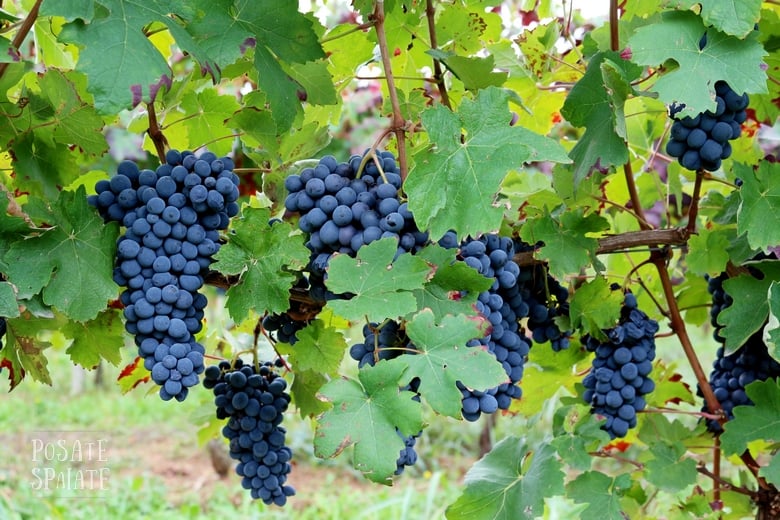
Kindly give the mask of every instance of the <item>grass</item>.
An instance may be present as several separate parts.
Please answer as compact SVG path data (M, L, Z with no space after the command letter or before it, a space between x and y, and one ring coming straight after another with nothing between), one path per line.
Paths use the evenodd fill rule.
M419 463L402 474L391 487L372 484L350 466L348 452L333 460L324 461L312 456L312 424L291 413L285 417L289 442L294 452L294 466L289 479L298 492L284 508L270 507L251 499L232 472L222 480L213 469L206 449L197 440L202 418L213 412L210 393L199 386L184 403L166 402L140 388L123 396L110 380L107 388L90 388L80 395L68 396L69 363L60 352L49 352L54 388L26 380L0 403L0 519L14 520L119 518L124 519L148 518L185 519L220 518L238 513L243 518L316 520L433 519L443 519L446 507L456 499L462 488L462 476L475 460L481 425L436 419L418 443ZM32 487L39 482L32 470L45 465L61 471L107 467L107 490L78 490L76 498L63 498L64 490L39 491ZM107 462L96 462L94 457L81 464L69 462L33 460L34 441L65 442L70 453L75 442L82 444L104 438ZM109 367L109 379L119 370Z

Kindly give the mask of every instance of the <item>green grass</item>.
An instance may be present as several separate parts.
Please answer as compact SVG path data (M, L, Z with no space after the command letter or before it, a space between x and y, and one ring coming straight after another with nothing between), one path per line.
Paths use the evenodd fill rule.
M200 386L182 403L161 401L153 391L149 396L143 387L122 396L113 381L119 369L108 367L107 389L90 388L78 396L68 396L70 367L61 352L49 352L54 387L50 387L26 380L0 402L0 520L136 518L196 519L221 518L238 513L242 519L363 519L444 519L444 510L460 494L463 474L475 460L481 425L436 418L418 442L419 462L389 487L369 483L349 463L349 451L334 460L321 461L312 455L312 423L289 412L285 419L289 442L294 452L294 467L288 479L298 492L284 508L270 507L252 499L233 473L220 480L211 466L206 450L197 440L203 418L213 414L212 395ZM86 441L104 438L107 442L108 489L92 492L78 491L78 498L60 498L61 492L34 490L32 470L43 463L33 461L33 439L64 439ZM71 462L49 464L59 471L78 467Z

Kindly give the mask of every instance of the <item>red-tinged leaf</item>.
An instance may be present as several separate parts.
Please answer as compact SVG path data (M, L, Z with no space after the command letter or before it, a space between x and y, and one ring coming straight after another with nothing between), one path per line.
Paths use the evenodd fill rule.
M23 368L20 369L20 376L17 380L16 375L16 371L14 366L10 359L5 358L0 361L0 373L4 367L8 370L8 377L10 384L9 391L12 391L25 376L25 372Z
M126 366L121 372L117 379L117 381L123 394L127 393L135 388L140 384L150 382L150 375L149 371L145 369L142 358L139 355L134 361Z
M633 444L624 440L618 440L608 444L604 447L604 451L616 450L622 453L626 451L626 450Z

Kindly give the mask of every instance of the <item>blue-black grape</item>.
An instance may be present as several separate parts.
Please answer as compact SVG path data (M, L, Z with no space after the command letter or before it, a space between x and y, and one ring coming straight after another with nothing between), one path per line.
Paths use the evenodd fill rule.
M403 354L414 354L416 349L398 322L391 320L387 320L382 324L370 323L363 326L363 341L352 345L349 352L351 357L358 362L358 366L362 367L366 365L373 366L380 360L392 359ZM422 432L408 436L403 434L396 427L396 432L404 442L404 447L400 452L396 462L397 466L395 474L399 475L403 472L405 467L414 465L417 460L417 454L414 448L417 439ZM415 378L407 385L400 389L415 392L419 389L419 380ZM419 394L412 398L419 401Z
M292 451L286 445L286 429L280 425L290 402L286 381L274 371L274 365L269 362L262 364L257 371L252 364L245 364L238 358L232 365L226 360L205 370L203 386L213 391L217 419L228 419L222 430L223 436L229 441L230 455L237 463L235 471L242 478L241 483L244 488L250 490L253 499L261 499L265 504L285 505L289 497L295 494L294 488L286 484L291 468Z
M125 288L119 299L124 303L125 329L133 335L146 368L152 373L152 379L159 385L161 399L185 400L189 388L195 385L204 369L203 356L205 349L193 337L201 328L207 299L200 291L213 256L219 250L219 231L227 228L230 218L238 213L238 178L233 171L233 161L207 152L196 158L192 152L171 150L166 155L167 162L155 170L141 170L131 161L123 161L110 181L99 181L96 185L97 195L90 198L105 220L120 222L126 229L118 241L114 281Z
M712 171L719 169L723 160L730 157L732 149L729 140L738 138L741 133L740 124L746 120L749 98L747 94L738 95L724 80L715 83L716 97L716 111L709 110L693 117L689 116L678 119L677 115L684 106L675 104L670 107L669 114L674 120L666 147L666 153L677 159L684 168L695 171L701 169ZM706 34L702 38L706 44Z
M753 404L745 392L745 386L754 381L763 381L780 377L780 363L772 358L763 339L762 329L750 336L745 343L729 355L725 355L725 338L720 334L723 327L717 320L722 310L732 305L733 300L723 287L723 283L728 277L726 272L714 277L708 277L708 290L711 295L712 301L710 312L711 323L714 328L713 338L721 345L717 350L712 370L709 376L709 383L724 412L729 419L733 418L732 410L736 406ZM707 418L706 423L708 431L714 433L722 433L722 425L716 420ZM709 411L705 403L701 411ZM704 396L699 387L698 396Z
M624 299L618 324L613 328L603 331L609 340L603 342L590 335L583 337L583 343L587 350L595 353L591 369L584 379L583 384L586 390L583 395L585 402L591 405L591 412L606 417L606 423L601 427L613 438L625 436L630 428L636 427L637 421L636 413L644 409L646 404L644 396L653 391L655 387L653 380L649 376L655 356L655 334L658 330L658 323L637 308L637 302L633 293L627 293Z
M484 413L493 413L499 409L505 410L509 408L513 399L519 399L523 393L518 383L522 378L524 364L531 347L519 325L519 320L527 316L529 308L523 297L518 281L520 269L513 259L514 245L511 238L502 237L497 234L487 234L477 238L469 237L459 243L453 232L448 232L438 243L444 247L459 246L459 259L493 281L489 289L479 294L475 304L476 310L490 322L490 329L484 337L472 339L466 344L470 347L486 348L502 365L509 381L494 388L483 391L468 388L460 382L456 383L462 394L462 415L466 420L475 421Z

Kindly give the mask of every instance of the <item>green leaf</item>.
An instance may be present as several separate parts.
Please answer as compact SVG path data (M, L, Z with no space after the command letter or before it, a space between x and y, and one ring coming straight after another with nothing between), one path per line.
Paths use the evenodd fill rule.
M764 477L770 484L774 484L776 487L780 485L780 456L776 452L768 464L760 468L759 472L759 476Z
M753 32L744 40L712 30L707 31L707 45L700 51L699 42L706 29L700 18L691 11L667 11L662 14L658 23L654 23L638 28L628 42L632 52L632 60L640 65L657 66L674 59L678 66L662 75L651 88L659 97L662 102L684 104L685 108L681 115L698 113L715 108L715 97L714 86L717 81L724 80L738 93L767 93L767 76L761 67L763 55L767 54Z
M436 268L433 278L422 288L414 291L418 309L428 308L432 310L438 323L446 315L461 315L470 316L478 314L474 305L479 293L489 288L493 281L461 261L456 261L457 249L446 249L436 244L431 244L415 254Z
M556 352L546 344L538 348L534 348L525 365L521 386L526 397L518 402L512 404L511 411L519 411L527 417L540 412L550 399L563 389L568 389L572 394L576 394L575 385L581 382L582 378L581 372L590 366L590 354L583 349L571 348Z
M324 375L316 371L304 370L300 370L296 369L290 391L296 407L302 418L316 416L328 409L329 404L317 398L317 395L320 390L328 381Z
M622 498L631 486L631 475L625 473L613 478L597 471L589 471L581 474L566 486L567 495L577 503L589 505L580 515L581 520L622 520L626 518L620 503Z
M620 291L612 291L605 277L597 277L577 288L570 300L570 318L574 327L580 327L585 333L590 334L598 338L603 338L602 329L609 329L616 325L620 317L620 312L623 296Z
M685 447L679 443L673 444L666 442L659 442L655 441L648 446L653 458L646 462L646 477L648 481L662 490L672 492L677 492L696 482L698 475L695 459L689 458L683 458L685 454Z
M125 329L119 311L110 309L101 313L94 319L84 323L70 322L61 330L66 337L74 339L66 351L73 362L86 368L95 368L103 358L117 367L122 359L121 349L124 347Z
M686 262L691 272L698 275L711 274L716 274L723 271L729 259L727 250L731 243L729 237L733 233L729 230L717 229L708 229L704 227L698 230L698 234L691 236L688 242L689 251L686 257Z
M306 102L317 105L333 105L338 103L339 98L335 89L333 79L328 71L328 64L324 61L314 61L303 64L296 63L291 65L289 69L292 76L303 88L306 94Z
M434 146L433 150L425 149L415 154L415 163L403 187L409 198L409 207L421 229L429 229L433 239L438 239L452 228L459 236L476 235L485 231L498 229L504 210L496 204L496 195L503 179L509 171L532 161L545 161L570 162L562 147L556 142L517 126L509 126L511 116L507 104L510 94L494 86L478 92L474 99L464 99L456 114L440 104L424 111L422 115L423 124ZM463 208L471 208L467 213Z
M545 243L538 251L538 256L548 262L550 273L555 277L561 279L568 275L579 272L581 268L592 265L598 269L604 268L596 256L598 245L598 239L587 235L591 233L596 233L609 229L609 224L605 218L594 213L584 216L582 207L572 211L568 211L558 216L554 216L549 213L534 219L529 219L522 228L520 234L521 238L531 245L540 241Z
M401 254L394 260L398 247L398 239L387 237L360 248L355 259L343 254L334 255L330 260L325 284L334 293L349 293L354 295L351 299L345 300L336 299L328 302L328 306L337 314L350 320L359 320L366 315L370 321L380 322L387 318L397 318L413 312L417 309L416 300L412 291L419 290L433 274L433 268L422 259L410 254Z
M181 99L181 107L185 112L193 116L181 121L186 126L189 139L191 143L209 143L209 150L218 155L226 155L232 150L233 142L229 139L222 139L214 141L214 137L222 137L231 133L230 128L226 126L226 122L239 108L234 95L219 95L215 89L207 89L197 92L189 92Z
M350 445L354 445L353 466L374 482L389 484L395 471L398 454L404 447L403 441L396 431L396 427L405 435L415 435L423 428L420 403L413 400L414 392L399 389L399 380L405 370L405 366L382 361L373 366L365 366L358 372L358 380L343 378L332 380L321 389L321 394L335 405L319 418L314 440L315 454L319 457L334 457Z
M85 190L82 185L76 192L62 191L52 208L56 219L57 225L23 241L12 244L4 259L8 266L6 278L18 288L20 298L28 298L42 290L44 303L56 307L68 317L78 321L93 320L106 306L107 301L116 297L117 287L112 278L114 263L115 242L118 234L118 226L114 223L106 225L93 209L87 204Z
M711 26L727 34L739 37L744 37L754 30L754 25L759 22L761 7L761 0L678 0L680 8L690 9L697 5L701 10L700 14L705 24Z
M259 72L258 84L266 94L268 99L274 121L278 129L282 131L289 129L300 109L300 104L297 93L299 86L293 79L284 72L277 60L267 49L260 47L255 50L255 57L254 64Z
M462 394L455 384L459 381L466 387L482 391L492 388L508 380L505 370L492 354L479 347L467 347L466 343L471 339L483 337L487 328L487 321L480 317L446 316L437 326L432 310L426 309L418 313L406 326L407 335L419 352L414 355L405 355L392 359L389 363L409 367L404 376L407 381L416 377L420 378L419 393L437 413L460 419Z
M65 321L60 315L53 319L33 317L28 311L18 318L6 320L7 329L6 336L3 341L4 347L0 352L0 359L7 360L10 364L11 389L15 388L25 375L31 376L34 380L51 386L52 382L48 367L48 360L43 352L52 345L47 341L39 338L39 333L45 330L56 330L64 325Z
M334 376L337 372L347 346L344 336L335 329L326 325L322 320L316 319L310 323L296 334L298 341L293 346L280 343L276 345L280 353L289 354L289 360L297 374L297 370L311 371Z
M748 338L762 327L769 313L768 290L773 280L780 280L780 266L776 265L771 262L755 263L751 265L764 273L764 277L760 280L749 274L745 274L725 280L723 284L724 290L733 298L733 303L722 311L718 316L718 323L725 326L720 333L725 339L725 354L729 355L742 345Z
M14 144L13 149L14 153L13 168L17 172L16 182L25 187L26 191L33 195L42 195L52 201L57 198L62 187L68 185L77 178L80 172L74 155L66 145L37 139L35 133L30 132L21 136Z
M757 440L780 441L780 380L768 379L764 381L755 381L746 386L745 390L754 405L741 405L733 408L733 419L724 424L724 431L721 437L721 446L726 454L741 454L746 450L748 443Z
M554 437L551 442L564 462L574 469L581 470L589 470L594 459L590 453L602 446L609 444L609 435L601 428L603 421L590 412L590 406L580 401L578 404L568 405L556 409L554 416ZM523 383L524 390L531 395L535 395L526 388L524 376Z
M244 207L241 218L232 220L232 232L228 243L222 246L214 257L216 261L211 268L227 275L239 275L239 283L228 288L226 305L233 320L240 323L254 309L261 313L265 311L279 313L286 311L289 306L289 290L298 277L293 271L302 269L307 263L309 258L309 251L303 244L303 237L299 234L294 234L292 226L285 222L269 223L270 213L267 208Z
M15 292L12 285L8 282L0 281L0 317L12 318L20 316L19 307L16 298Z
M737 229L740 234L746 233L750 246L756 249L763 249L780 244L780 226L776 225L775 217L780 210L780 164L771 163L767 161L760 161L758 170L744 169L743 185L740 189L741 200L737 216Z
M506 81L507 73L503 72L494 72L494 57L491 55L484 57L466 57L444 52L437 49L425 51L435 59L440 60L453 75L462 81L466 90L478 90L486 88L489 86L500 86Z
M625 117L623 107L627 98L633 91L630 82L638 77L641 72L640 68L621 58L617 52L597 53L591 60L584 76L577 82L568 95L560 114L575 126L586 127L586 130L569 154L575 165L574 174L574 186L578 186L596 164L604 168L625 163L628 159L628 149L626 143Z
M555 449L548 444L540 446L529 446L519 437L507 437L494 446L492 450L469 470L465 478L466 488L457 501L448 507L446 514L447 520L512 520L540 518L544 513L544 498L562 494L564 490L564 475L560 463L555 457Z
M769 353L776 361L780 362L780 284L776 281L772 281L768 291L769 318L763 332L763 337Z

